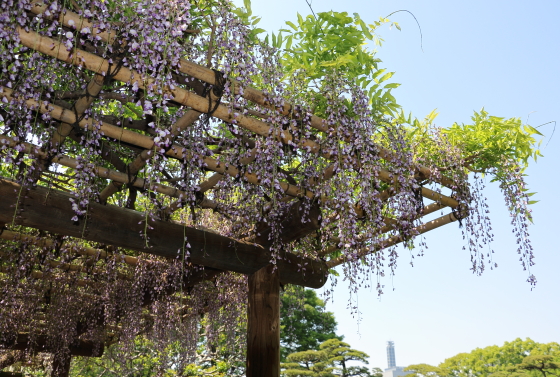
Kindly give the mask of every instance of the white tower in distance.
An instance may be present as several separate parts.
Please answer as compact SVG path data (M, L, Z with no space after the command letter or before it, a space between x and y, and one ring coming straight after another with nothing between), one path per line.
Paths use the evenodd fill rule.
M388 368L384 370L383 375L385 377L401 377L409 374L409 372L405 372L403 367L396 366L396 360L394 342L389 340L387 343L387 356Z
M394 342L392 341L388 341L387 344L387 356L388 368L392 368L396 367L395 351L394 346Z

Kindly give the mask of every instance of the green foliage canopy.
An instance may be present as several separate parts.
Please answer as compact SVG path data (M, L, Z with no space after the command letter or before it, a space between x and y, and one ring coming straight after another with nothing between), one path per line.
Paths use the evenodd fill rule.
M311 350L293 353L287 356L288 363L282 363L282 375L292 377L302 377L306 376L321 377L333 377L337 376L346 377L356 376L357 377L371 377L367 367L363 365L349 365L349 362L359 362L363 364L368 364L367 360L369 356L363 352L350 348L349 344L337 339L329 339L321 344L318 350Z
M332 312L325 311L325 304L322 300L318 298L314 290L304 289L302 287L288 286L281 296L281 360L286 360L287 355L296 352L318 349L320 344L329 339L337 339L342 340L343 337L335 334L337 323Z
M519 338L500 346L495 345L482 348L478 348L468 353L461 353L447 359L436 367L426 364L411 365L404 369L411 372L408 376L413 377L485 377L489 376L498 377L502 376L531 377L558 375L560 359L560 344L554 342L548 343L538 343L528 338L524 340Z

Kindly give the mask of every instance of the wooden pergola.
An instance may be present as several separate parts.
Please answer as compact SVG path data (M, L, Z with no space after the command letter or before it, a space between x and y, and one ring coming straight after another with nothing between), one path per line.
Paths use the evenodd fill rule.
M340 246L336 239L312 256L289 251L277 253L270 250L272 228L266 223L251 224L257 231L241 240L221 235L219 229L194 228L169 219L173 211L182 207L189 194L163 179L156 182L138 174L152 161L160 142L153 139L160 137L137 125L149 122L147 118L118 124L109 116L99 119L84 116L88 108L100 97L133 102L133 98L105 90L110 82L118 82L144 90L153 85L160 85L151 76L141 74L99 55L95 49L68 49L61 41L24 28L18 28L21 45L44 55L94 73L85 90L70 104L43 99L21 98L16 89L0 86L0 98L5 102L18 101L39 115L48 115L57 128L47 146L1 134L0 141L6 150L17 149L38 167L33 178L36 185L25 184L6 178L0 179L0 206L1 238L7 242L21 242L47 248L57 247L54 239L30 234L25 227L90 242L72 249L75 255L99 259L110 257L132 267L140 263L136 256L113 254L107 250L86 245L99 244L174 260L188 239L189 263L197 268L181 277L184 289L213 278L226 270L248 275L247 376L280 376L280 319L279 294L282 283L320 289L325 283L330 269L347 262L355 262L368 255L407 240L397 232L374 247L363 247L350 256L344 254L329 258ZM250 185L262 186L259 176L249 170L259 152L259 139L272 138L305 154L333 163L324 170L322 180L327 181L337 173L331 152L322 149L320 143L298 133L297 123L279 130L267 121L268 115L254 110L235 113L220 98L225 79L218 72L182 58L178 66L168 67L181 85L161 87L173 105L187 109L162 138L169 146L163 153L170 159L184 160L201 158L208 173L198 183L196 206L226 216L219 202L213 199L212 192L222 180L241 179ZM40 181L52 163L75 170L83 162L62 152L52 156L48 151L54 148L63 151L64 143L79 140L79 131L95 126L99 120L99 132L104 136L98 146L107 166L89 166L99 179L111 182L99 193L99 201L88 203L87 214L76 221L72 200L75 194ZM253 137L244 139L250 153L237 164L228 164L212 156L195 156L191 148L181 144L179 136L186 128L195 127L201 116L218 119L237 129L252 133ZM279 239L287 245L322 229L322 205L331 200L308 189L312 184L281 180L278 188L288 205L283 217ZM425 185L419 186L419 194L430 202L418 212L417 220L448 207L450 212L435 219L418 223L413 232L421 234L453 222L467 215L457 200L424 186L431 184L456 191L457 183L427 167L416 165L412 174ZM117 205L110 198L122 189L148 191L176 200L160 217L150 218L143 212ZM285 100L281 107L271 103L267 94L254 88L244 87L231 78L230 83L236 93L260 109L267 109L289 119L297 118L296 106ZM118 43L118 34L108 28L101 30L91 21L66 8L57 19L62 30L89 29L109 46ZM16 350L33 348L36 352L52 352L45 337L29 342L24 332L10 342L0 344L0 348ZM398 180L390 170L381 169L377 177L389 187L378 192L379 200L388 203L401 191ZM75 284L86 286L88 281L79 277L92 272L81 265L52 260L42 262L64 273L75 273ZM69 355L98 356L103 353L103 346L78 337L69 351ZM143 303L147 306L160 295L176 293L177 287L171 284L156 292L147 289ZM399 219L386 215L379 234L390 233L398 228ZM325 121L314 115L310 119L310 126L318 132L329 134ZM70 360L55 359L55 375L68 375ZM29 17L40 15L45 18L46 4L37 3L30 9ZM136 156L126 164L115 151L124 147ZM387 160L393 159L393 151L378 145L378 157ZM1 272L9 276L17 265L4 262ZM30 279L49 279L39 270L31 272ZM0 247L0 259L11 260ZM357 204L350 207L359 214L363 209Z

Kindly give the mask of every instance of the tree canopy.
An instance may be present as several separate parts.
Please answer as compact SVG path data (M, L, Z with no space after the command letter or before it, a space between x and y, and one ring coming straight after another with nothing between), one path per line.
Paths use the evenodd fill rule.
M325 305L323 301L317 297L315 291L294 286L288 286L281 296L281 358L284 362L287 355L292 353L318 349L320 344L329 339L337 339L342 340L343 337L335 334L337 323L333 313L325 311Z
M440 377L449 376L460 377L515 376L520 377L524 376L545 377L552 375L558 375L560 371L559 365L560 359L560 344L554 342L548 343L538 343L528 338L524 340L519 338L510 342L506 342L501 346L494 345L483 348L478 348L468 353L461 353L447 359L437 366L422 364L408 366L405 370L412 372L409 376L426 377Z
M337 339L329 339L321 344L318 349L292 353L287 356L287 362L282 364L282 373L284 376L297 377L312 376L323 377L332 377L336 376L347 377L355 376L360 377L369 377L371 376L366 366L360 365L351 365L352 362L359 362L363 364L368 364L367 360L369 356L363 352L350 348L349 344Z

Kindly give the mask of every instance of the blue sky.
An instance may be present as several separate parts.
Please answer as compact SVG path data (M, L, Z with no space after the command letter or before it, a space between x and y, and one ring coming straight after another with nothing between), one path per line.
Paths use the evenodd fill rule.
M493 247L498 268L479 277L470 273L470 254L462 250L463 242L460 231L455 224L431 232L427 238L429 249L424 257L415 259L414 267L409 266L409 251L403 251L395 277L385 279L385 294L379 299L375 291L363 290L358 294L358 307L361 313L360 324L347 308L349 291L343 282L339 282L334 298L327 308L334 312L339 323L339 331L353 347L369 353L371 366L386 368L385 341L395 340L397 364L404 366L417 363L436 364L460 352L525 337L541 342L560 341L560 248L555 236L560 234L560 205L557 198L560 182L560 128L549 142L554 126L550 124L539 128L547 136L543 143L543 158L528 168L529 186L540 202L533 206L535 223L530 230L537 263L532 269L538 280L537 288L531 291L517 257L515 242L499 189L490 183L487 192L495 236ZM338 1L314 0L312 6L315 12L332 10L358 13L368 23L402 8L416 15L422 29L424 47L421 51L418 27L410 14L401 12L390 17L401 25L402 31L385 27L379 31L386 43L377 51L383 66L396 73L392 80L403 84L394 93L399 104L421 118L437 107L440 114L435 124L446 127L454 122L468 123L473 112L483 107L493 115L507 117L520 117L535 127L547 122L560 120L560 1L541 1L402 1L354 0ZM285 20L296 20L296 13L310 14L306 0L286 0L279 2L253 0L253 14L262 16L261 27L274 32L283 26Z

